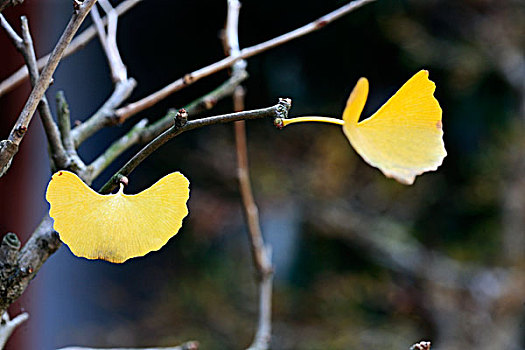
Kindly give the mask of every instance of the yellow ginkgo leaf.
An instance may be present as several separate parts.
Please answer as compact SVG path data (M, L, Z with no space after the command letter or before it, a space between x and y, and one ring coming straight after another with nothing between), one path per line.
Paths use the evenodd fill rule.
M117 194L101 195L95 192L73 173L66 171L59 171L53 175L47 189L46 198L51 205L50 215L54 220L54 228L59 234L61 239L76 256L92 259L102 259L119 264L131 258L141 256L160 249L181 228L183 219L188 213L186 203L189 198L189 182L180 172L169 174L147 189L136 195L123 195L123 184Z
M278 126L285 126L293 123L310 121L334 123L343 126L343 131L353 147L364 160L371 165L380 169L387 177L391 177L404 184L412 184L416 176L428 171L436 170L441 164L447 152L444 147L442 125L442 111L438 102L433 95L436 85L428 79L428 71L422 69L410 79L372 116L360 122L359 118L366 102L368 94L368 80L364 78L359 79L347 102L343 115L343 120L323 117L301 117L277 121Z
M438 102L433 95L436 85L428 79L428 71L422 70L409 79L374 115L358 123L358 121L368 95L368 82L365 78L361 78L356 85L349 98L343 116L344 123L343 128L345 134L354 148L367 163L380 169L387 177L391 177L405 184L412 184L416 176L428 171L436 170L441 164L446 154L442 137L442 111Z

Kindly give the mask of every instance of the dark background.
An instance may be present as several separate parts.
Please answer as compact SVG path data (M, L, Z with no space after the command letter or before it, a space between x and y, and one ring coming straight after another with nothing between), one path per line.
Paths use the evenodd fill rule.
M437 87L435 95L442 106L445 144L448 154L438 171L418 177L414 186L402 186L364 163L350 147L339 127L326 124L296 125L278 131L269 120L249 121L247 131L252 180L266 240L272 245L276 271L273 312L273 349L405 349L420 339L432 340L436 349L523 349L523 279L519 278L524 249L523 119L525 115L524 6L522 1L454 0L411 1L377 0L314 33L248 59L246 109L274 105L279 97L293 98L292 116L311 114L339 117L353 85L361 75L370 80L370 96L363 116L369 116L418 70L427 68ZM233 125L220 125L185 133L161 148L130 176L130 194L146 188L168 173L181 170L191 181L190 213L181 230L163 249L120 265L75 258L65 246L43 266L21 306L32 314L31 321L16 332L29 349L49 349L69 345L100 346L169 346L194 338L206 349L237 349L249 345L255 329L257 300L254 273L237 189ZM187 73L224 58L220 35L226 16L226 1L148 1L136 6L119 20L118 43L129 75L139 81L130 101L146 96ZM97 39L83 50L64 60L55 74L55 82L46 96L52 101L57 90L64 89L74 119L82 120L97 110L112 90L108 67ZM241 47L246 47L295 29L341 6L347 1L245 1L242 6L239 31ZM35 136L33 144L23 141L30 161L13 165L20 173L34 175L24 184L18 176L18 186L29 191L24 208L3 219L2 233L16 230L14 221L22 221L29 233L47 209L44 194L50 175L43 136ZM210 76L175 94L120 126L102 131L80 148L80 154L89 162L141 118L157 119L170 107L179 108L218 86L229 75L226 71ZM28 13L39 55L50 51L69 18L72 6L66 2L26 0L24 6L4 11L17 24L16 14ZM17 111L24 103L21 91L1 97L0 103ZM98 189L137 148L122 157L92 184ZM16 54L2 32L0 36L3 62ZM224 99L208 115L231 112L231 99ZM42 129L36 119L31 126L35 135ZM1 79L15 70L3 67ZM9 122L1 130L2 137L10 131ZM6 207L7 195L2 192L1 203ZM461 277L446 279L458 270Z

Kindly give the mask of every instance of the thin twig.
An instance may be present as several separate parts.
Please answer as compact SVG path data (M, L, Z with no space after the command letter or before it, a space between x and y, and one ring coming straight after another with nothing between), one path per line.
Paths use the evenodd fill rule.
M254 198L250 180L245 121L241 120L234 123L237 163L237 170L241 197L248 230L253 262L257 272L257 279L259 290L259 311L257 328L255 336L249 350L265 350L269 348L271 340L271 317L273 270L271 262L271 247L265 245L262 234L257 206ZM228 55L234 57L240 55L240 47L238 37L238 22L241 3L237 0L227 0L228 8L224 40L223 41L225 49ZM234 92L233 97L234 111L239 112L245 109L245 89L239 85ZM246 63L243 59L235 63L232 68L232 74L238 74L246 70Z
M144 348L100 348L80 347L69 347L58 349L59 350L199 350L199 343L196 341L190 341L185 343L178 346L172 347L166 347Z
M178 79L154 93L140 100L118 109L116 113L122 122L131 116L144 110L154 105L171 94L207 76L232 66L236 62L241 59L245 59L251 57L269 49L273 48L322 28L329 23L362 6L376 0L357 0L347 4L332 12L304 26L290 32L267 41L241 50L238 56L230 56L212 64L188 74Z
M96 6L92 10L91 15L110 68L112 79L115 84L114 91L110 97L97 112L73 130L72 135L76 147L97 131L107 126L118 124L119 120L115 116L115 110L123 101L129 97L136 85L136 81L132 78L127 79L127 70L121 59L119 51L116 42L117 14L107 0L99 0L99 2L107 14L108 20L108 33L105 32L104 27Z
M23 56L30 73L30 77L31 85L34 87L39 77L39 74L36 62L36 57L27 19L24 15L21 18L22 38L20 38L16 32L0 13L0 25L8 34L14 45ZM60 139L60 134L56 124L53 119L45 94L38 105L38 110L45 130L49 145L50 156L53 163L63 168L68 167L68 158Z
M60 132L53 118L48 101L44 94L38 106L38 110L40 115L50 148L50 154L54 164L61 168L68 168L70 164L70 160L61 141L61 137ZM32 40L29 29L27 18L24 16L21 17L22 27L23 41L25 49L22 53L26 61L30 74L31 85L34 87L39 77L36 57Z
M92 25L74 38L71 42L64 53L64 58L67 57L81 49L96 36L96 30L94 25ZM10 76L0 83L0 97L20 85L24 80L28 78L28 71L26 66L23 66ZM119 16L125 13L143 0L127 0L119 4L115 9L115 11ZM39 70L43 69L51 54L47 54L38 60L38 66ZM107 16L102 19L104 25L108 24L108 19Z
M0 23L1 27L5 30L13 44L16 48L20 52L24 50L22 37L21 38L7 21L4 16L0 14Z
M243 207L244 212L247 224L253 261L257 272L257 278L259 285L259 314L257 330L255 337L249 349L268 349L271 338L271 322L272 288L273 270L271 262L271 247L265 244L262 235L259 219L258 209L253 196L250 180L247 150L245 125L244 121L235 122L235 135L239 184ZM239 93L234 95L234 99L239 99ZM238 101L235 105L240 106Z
M74 143L71 134L71 126L70 113L69 106L66 100L65 95L63 91L58 91L56 95L56 104L58 125L60 132L63 144L66 150L66 152L70 153L75 151Z
M97 31L97 33L109 64L113 83L124 82L127 78L127 70L122 61L116 42L116 34L118 17L114 8L109 3L107 0L99 0L99 3L106 13L108 18L107 33L105 32L103 23L96 6L92 10L91 15Z
M6 156L11 159L3 159L0 156L0 168L5 173L7 165L18 151L18 147L24 136L34 113L44 94L51 82L52 76L58 65L62 57L65 50L88 13L97 0L86 0L78 6L78 10L75 10L67 26L51 54L49 59L41 74L36 82L32 91L8 138L11 143L16 146L16 150ZM0 153L7 152L5 148L1 148Z
M142 149L132 158L116 173L111 178L100 190L99 192L104 194L109 193L118 186L120 180L123 176L127 176L144 160L148 157L161 146L171 139L187 131L206 126L243 120L266 118L280 118L280 116L286 116L291 106L291 101L288 99L280 99L279 103L271 107L260 109L222 115L187 121L187 112L182 109L177 115L174 125L154 139Z
M29 314L24 312L18 315L13 319L10 319L8 313L4 312L1 318L0 325L0 349L3 349L8 340L15 329L29 318Z

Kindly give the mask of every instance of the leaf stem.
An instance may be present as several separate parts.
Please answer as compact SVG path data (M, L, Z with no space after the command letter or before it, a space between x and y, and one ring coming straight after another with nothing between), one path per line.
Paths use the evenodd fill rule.
M307 122L319 122L335 124L340 125L344 125L344 121L341 119L333 118L329 117L313 116L305 116L303 117L299 117L287 119L282 119L275 121L277 122L279 127L284 127L290 124L296 123Z

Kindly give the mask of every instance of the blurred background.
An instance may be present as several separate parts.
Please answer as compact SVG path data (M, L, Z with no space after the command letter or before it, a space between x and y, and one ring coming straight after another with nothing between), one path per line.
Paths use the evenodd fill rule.
M445 144L448 154L438 171L418 177L413 186L400 185L366 164L351 148L339 127L326 124L298 124L278 131L269 120L249 121L247 129L251 174L265 240L272 245L275 270L272 349L405 349L421 339L432 340L435 349L524 349L525 255L525 2L518 0L377 0L314 33L248 59L246 109L275 105L279 97L293 98L292 116L312 114L340 117L350 90L361 75L370 79L370 93L364 116L369 116L418 70L427 68L437 87L435 95L442 107ZM141 191L169 172L182 171L191 181L190 213L181 230L163 249L120 265L75 258L65 245L48 260L12 312L29 311L32 319L17 330L8 349L51 349L68 345L107 347L124 346L167 346L198 339L202 349L240 349L251 343L257 319L257 291L237 184L233 125L219 125L185 133L164 146L130 176L129 193ZM187 73L224 58L220 35L226 19L226 1L143 1L119 19L118 44L129 75L139 83L129 101L138 100ZM49 208L43 196L51 174L47 160L46 143L39 120L35 118L11 170L0 181L0 233L15 232L26 239ZM93 40L81 51L62 61L47 96L51 102L58 90L65 90L73 120L84 120L99 108L112 91L109 71L98 40ZM242 2L239 31L241 48L253 45L306 24L348 2L344 1L267 0ZM51 51L72 12L70 2L26 0L24 4L3 12L17 29L21 13L28 15L39 57ZM89 162L141 118L158 119L170 108L179 108L217 87L229 76L222 71L180 91L121 126L101 131L80 147L80 155ZM5 138L28 96L29 83L0 98L0 136ZM4 33L0 32L0 81L9 76L23 63ZM128 151L92 185L98 189L138 148ZM231 99L225 99L205 115L232 112Z

